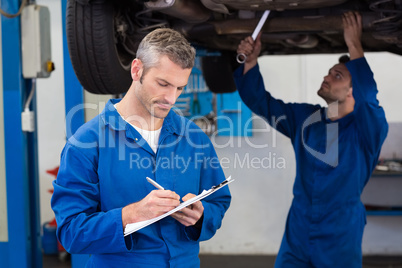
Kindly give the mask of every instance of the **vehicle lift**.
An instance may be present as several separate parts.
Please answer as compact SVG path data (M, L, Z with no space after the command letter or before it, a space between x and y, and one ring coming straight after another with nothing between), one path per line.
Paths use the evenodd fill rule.
M25 110L24 104L30 99L29 93L36 88L35 79L24 78L22 59L22 30L20 17L10 18L1 15L0 24L1 28L0 43L1 51L0 64L0 106L3 110L0 113L4 118L4 126L0 126L0 131L4 128L4 141L0 139L0 153L4 151L4 155L0 155L0 168L5 170L0 170L0 222L0 267L42 267L41 229L40 216L38 156L38 149L37 128L33 128L28 131L23 131L23 124L24 118L21 113ZM66 114L73 107L83 103L83 90L74 73L68 54L65 25L66 8L67 0L61 0L62 4L64 66L66 91L65 100ZM19 0L1 0L1 9L13 14L17 13L21 5L28 2L32 3L35 1ZM84 121L84 110L79 110L74 116L71 121L66 123L70 136ZM35 94L31 94L32 100L28 108L32 111L36 110L35 105L36 101ZM31 113L30 118L35 126L36 118L35 113Z

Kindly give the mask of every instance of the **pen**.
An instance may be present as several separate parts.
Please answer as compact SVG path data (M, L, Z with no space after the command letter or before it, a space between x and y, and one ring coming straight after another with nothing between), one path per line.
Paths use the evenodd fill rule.
M160 190L165 190L163 187L156 182L150 178L148 177L146 177L147 181Z

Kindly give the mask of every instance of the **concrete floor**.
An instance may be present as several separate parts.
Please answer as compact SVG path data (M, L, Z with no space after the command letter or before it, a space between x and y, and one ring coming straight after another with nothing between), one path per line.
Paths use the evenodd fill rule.
M201 264L201 268L273 268L274 266L275 256L254 256L246 255L248 256L216 255L200 255ZM402 256L367 256L363 258L363 268L402 268ZM71 263L70 258L64 258L64 262L56 255L45 255L43 259L43 268L71 268Z

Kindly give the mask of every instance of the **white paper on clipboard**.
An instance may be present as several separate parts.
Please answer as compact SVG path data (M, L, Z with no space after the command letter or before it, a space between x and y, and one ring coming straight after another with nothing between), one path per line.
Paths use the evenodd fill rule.
M190 205L208 196L217 191L223 187L234 181L231 177L230 175L227 179L220 184L211 188L212 189L206 190L205 190L200 194L180 204L179 206L164 214L155 218L149 220L128 224L126 225L124 233L124 237L135 232L143 228L164 218Z

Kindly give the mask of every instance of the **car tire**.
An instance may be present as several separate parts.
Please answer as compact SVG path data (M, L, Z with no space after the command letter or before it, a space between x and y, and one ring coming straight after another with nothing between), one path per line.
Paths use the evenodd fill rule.
M237 54L230 52L226 51L222 51L220 56L206 56L202 57L201 61L201 65L204 78L207 85L210 91L214 93L229 93L237 91L233 76L233 72L239 65L235 60Z
M113 5L113 1L97 0L90 1L86 4L82 4L74 0L68 0L67 5L66 27L68 47L71 61L76 75L79 81L85 90L95 94L119 94L124 93L129 89L131 82L130 67L133 56L125 55L119 52L115 41L114 18L115 7Z

